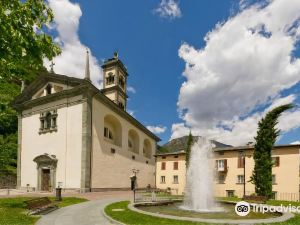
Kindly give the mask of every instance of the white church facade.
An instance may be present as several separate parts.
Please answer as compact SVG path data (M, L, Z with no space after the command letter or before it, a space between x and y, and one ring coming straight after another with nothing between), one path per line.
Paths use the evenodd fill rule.
M127 96L126 92L127 76L127 70L116 54L113 58L106 60L103 65L103 89L99 90L91 83L89 75L88 58L85 79L76 78L50 73L43 74L24 89L20 96L15 99L13 106L18 112L18 153L17 186L21 189L31 189L39 191L50 191L59 186L66 190L77 190L81 192L130 188L130 178L133 169L139 171L137 175L137 187L155 186L155 160L154 156L157 143L160 139L134 118L126 112L126 104Z

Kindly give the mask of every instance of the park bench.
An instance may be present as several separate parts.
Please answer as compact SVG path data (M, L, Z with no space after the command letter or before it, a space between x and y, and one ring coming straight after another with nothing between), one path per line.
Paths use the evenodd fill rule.
M25 201L24 201L27 206L27 208L29 211L29 213L30 215L41 214L43 215L55 210L56 209L58 208L56 204L51 201L48 197L40 197L42 198L37 198Z
M258 203L266 203L266 202L268 199L268 197L262 196L248 195L249 196L245 195L243 198L244 201L246 201Z

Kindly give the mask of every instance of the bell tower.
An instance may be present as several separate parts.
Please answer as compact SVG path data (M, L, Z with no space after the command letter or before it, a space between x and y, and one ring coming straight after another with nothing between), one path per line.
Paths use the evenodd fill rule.
M122 62L118 57L118 53L116 52L115 51L113 58L106 60L102 66L103 72L103 86L102 93L104 94L111 100L121 108L126 111L127 98L126 89L128 73L126 68Z

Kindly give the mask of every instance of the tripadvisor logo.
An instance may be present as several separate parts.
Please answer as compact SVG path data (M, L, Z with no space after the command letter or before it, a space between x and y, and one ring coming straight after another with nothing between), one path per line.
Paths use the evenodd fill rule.
M249 203L244 201L242 201L238 202L235 206L235 211L237 215L242 216L247 216L249 214L250 210L250 205Z

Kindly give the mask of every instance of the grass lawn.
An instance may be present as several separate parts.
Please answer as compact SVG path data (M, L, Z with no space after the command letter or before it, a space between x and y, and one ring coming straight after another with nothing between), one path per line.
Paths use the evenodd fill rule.
M120 202L117 202L106 206L105 211L106 214L116 220L129 225L137 225L141 224L146 225L186 225L190 224L195 225L207 225L207 223L201 223L186 221L178 221L169 219L159 218L135 212L128 209L128 207L129 201L124 201ZM122 209L125 211L113 211L113 209Z
M16 198L1 198L0 201L0 224L3 225L30 225L35 224L35 223L39 218L39 216L31 216L27 215L26 206L27 205L23 202L30 199L32 199L32 197L20 197ZM70 197L65 197L62 202L58 203L58 207L64 207L69 205L76 204L82 202L87 201L86 199ZM49 198L54 202L55 198Z
M129 202L127 201L123 201L121 202L117 202L106 206L105 211L107 215L116 220L128 225L183 225L208 225L209 223L194 222L186 221L176 221L176 220L160 218L142 214L129 210L127 206L128 206ZM285 222L277 223L272 223L268 225L299 225L300 223L300 215L295 215L295 217ZM113 211L113 209L121 209L125 211Z

